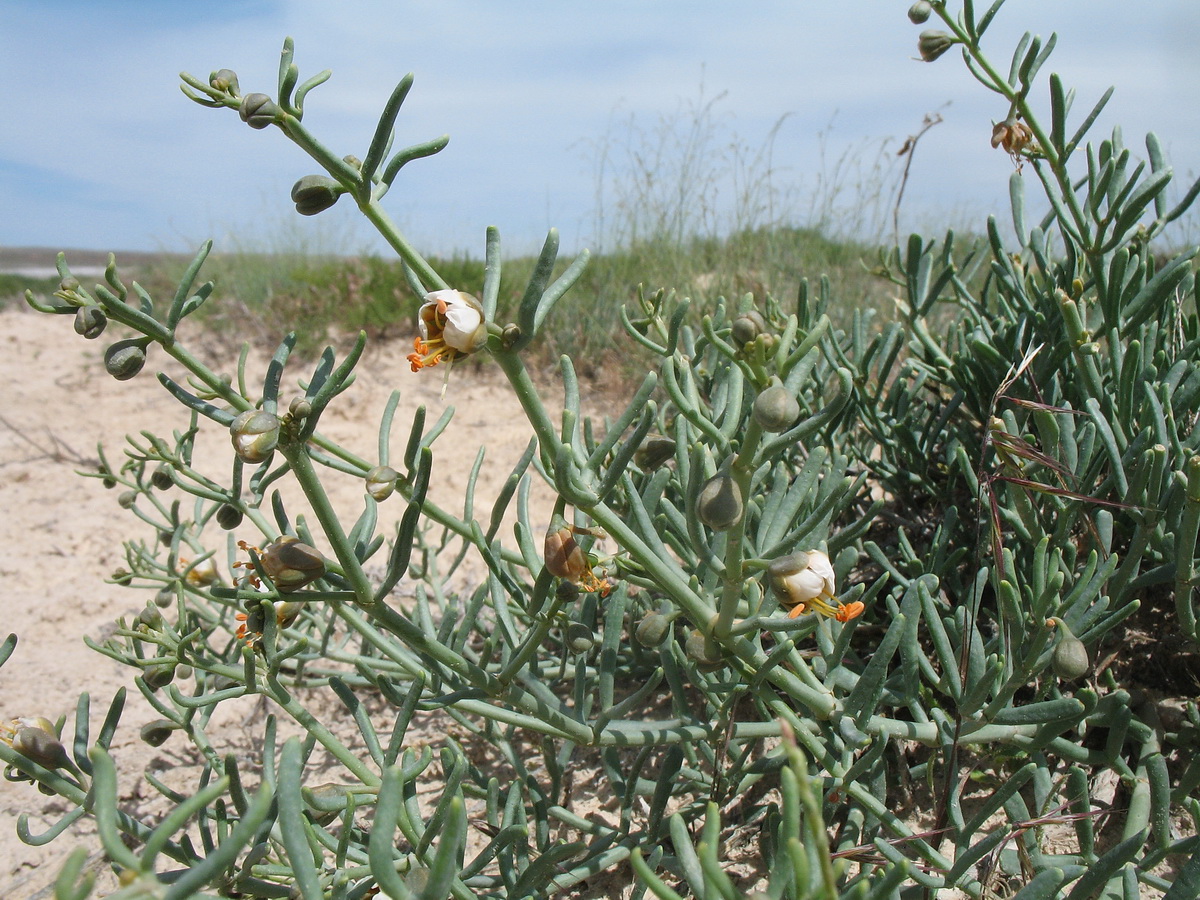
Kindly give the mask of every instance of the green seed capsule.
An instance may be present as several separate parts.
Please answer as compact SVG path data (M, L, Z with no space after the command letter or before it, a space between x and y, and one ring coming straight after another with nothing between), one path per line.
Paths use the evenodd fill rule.
M644 471L651 471L661 466L674 456L676 448L676 441L661 435L648 435L634 455L634 462Z
M343 190L339 183L325 176L319 175L309 175L297 180L291 191L291 198L299 214L307 216L315 215L335 205Z
M324 575L326 568L325 559L319 551L291 536L283 536L270 544L261 554L260 561L263 569L272 580L281 593L294 591L308 584Z
M159 490L169 490L174 484L174 479L172 469L169 465L163 464L155 469L150 478L151 485Z
M263 129L272 124L281 111L277 105L268 95L261 93L250 93L243 97L239 112L240 118L254 129Z
M172 663L162 663L147 667L143 672L143 678L146 684L152 691L156 691L170 683L176 676L176 665Z
M768 327L765 318L756 310L751 310L738 316L734 320L731 327L731 336L736 347L740 349L755 340L760 334L764 334Z
M953 36L945 32L936 30L926 30L919 35L918 44L919 55L923 61L930 62L934 61L951 48L957 41Z
M669 632L672 623L667 616L657 612L652 612L645 616L638 625L635 634L636 641L646 648L658 647Z
M701 521L713 530L724 531L734 526L741 519L744 510L741 492L735 481L727 474L718 474L708 481L703 487L697 500L697 512Z
M758 395L753 405L753 415L755 420L764 431L776 433L785 431L795 423L800 414L799 403L781 383L775 383L768 387Z
M75 331L89 340L97 338L103 333L107 325L107 315L97 306L85 306L78 309L75 316L74 327Z
M1087 674L1092 669L1086 646L1071 631L1063 620L1057 618L1052 619L1060 634L1052 655L1052 668L1056 675L1065 680L1074 680Z
M724 662L719 645L707 637L698 629L693 629L686 640L685 645L685 651L688 657L697 664L702 671L711 671L723 666Z
M908 17L913 24L922 24L928 20L932 12L932 5L926 0L921 0L913 4L908 11Z
M164 587L157 592L154 598L154 603L161 608L166 608L171 606L175 600L175 593L173 588L169 587Z
M224 504L216 511L215 518L220 527L225 530L232 530L238 527L241 523L243 519L243 512L239 507L229 504Z
M160 747L177 728L176 724L167 719L156 719L142 726L139 733L142 740L147 744L153 747Z
M124 491L118 497L118 503L121 508L126 509L130 509L135 505L138 495L136 491Z
M584 653L592 649L595 643L596 636L592 630L581 623L573 622L568 625L566 632L566 638L569 648L576 653Z
M141 371L146 362L145 339L128 339L115 342L106 350L104 358L105 369L111 376L121 381L132 379Z

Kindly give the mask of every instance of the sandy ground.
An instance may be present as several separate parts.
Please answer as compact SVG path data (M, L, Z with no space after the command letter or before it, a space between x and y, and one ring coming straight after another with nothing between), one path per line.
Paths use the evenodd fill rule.
M136 614L151 595L104 582L123 562L122 539L146 536L146 529L117 506L117 493L73 472L94 466L97 442L102 442L111 460L121 460L125 433L186 427L186 414L152 376L165 358L153 355L145 371L130 382L118 383L103 372L101 357L110 335L91 343L74 334L70 317L49 317L13 305L0 313L0 568L4 580L0 609L0 639L12 632L21 639L13 656L0 671L0 721L28 715L67 716L69 729L79 691L91 691L95 729L116 689L128 685L131 694L113 748L122 772L137 774L148 764L162 771L172 766L171 752L150 749L138 739L138 727L155 717L132 685L133 671L85 647L82 636L101 637L118 617ZM403 392L394 430L394 454L401 455L415 407L426 404L431 423L453 402L456 417L435 446L434 499L447 505L460 495L479 448L486 444L487 458L478 488L484 513L531 437L516 401L493 369L456 368L443 401L441 370L413 375L404 358L407 347L387 345L369 350L355 383L322 420L322 431L365 456L374 456L379 417L393 388ZM98 849L90 828L81 822L46 847L21 843L15 834L18 817L28 813L30 829L37 833L55 822L58 805L27 784L0 782L0 898L22 900L52 896L47 889L66 854L77 846ZM352 522L362 505L361 482L337 476L329 486L335 503ZM216 445L199 445L197 459L216 460L232 452L217 428ZM395 499L381 508L381 529L401 516L403 503ZM262 363L251 368L261 378Z

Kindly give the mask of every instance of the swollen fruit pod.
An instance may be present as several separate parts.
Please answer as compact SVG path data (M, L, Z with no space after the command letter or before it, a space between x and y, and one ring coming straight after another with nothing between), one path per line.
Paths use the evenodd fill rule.
M147 358L145 348L149 339L126 339L115 342L105 351L104 362L105 368L108 374L121 381L132 379L141 371L145 364Z
M299 214L307 216L315 215L333 206L339 198L343 190L337 181L322 175L309 175L297 180L291 191L291 198Z
M733 478L726 474L718 474L709 480L701 490L697 503L697 512L701 521L710 528L717 531L723 531L733 527L742 517L744 508L741 491Z
M264 129L274 122L276 116L280 113L280 109L268 95L261 93L252 93L244 96L239 110L240 118L254 129Z
M800 405L793 395L781 383L777 382L768 387L759 394L753 405L753 415L755 420L764 431L773 433L785 431L795 423L800 414Z

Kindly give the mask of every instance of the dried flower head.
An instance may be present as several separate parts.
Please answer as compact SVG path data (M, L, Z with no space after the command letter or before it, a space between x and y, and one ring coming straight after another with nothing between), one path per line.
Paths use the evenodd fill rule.
M1001 147L1016 160L1033 144L1033 133L1027 124L1018 120L1016 116L1011 116L994 126L990 144L994 148Z

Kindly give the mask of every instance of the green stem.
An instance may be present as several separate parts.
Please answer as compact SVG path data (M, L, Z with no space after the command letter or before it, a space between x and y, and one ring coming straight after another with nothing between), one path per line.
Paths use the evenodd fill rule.
M746 508L734 525L726 534L726 550L722 578L723 586L718 605L718 618L714 631L714 637L722 641L730 636L737 610L744 588L743 553L745 536ZM748 423L744 441L730 469L730 474L743 499L743 507L750 497L751 485L763 432L757 420L751 417Z

